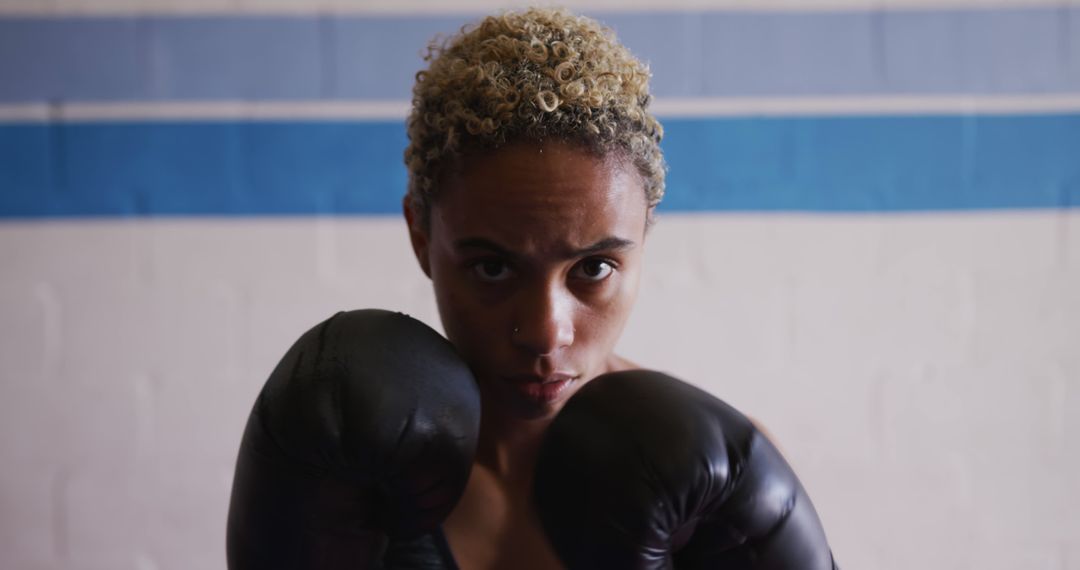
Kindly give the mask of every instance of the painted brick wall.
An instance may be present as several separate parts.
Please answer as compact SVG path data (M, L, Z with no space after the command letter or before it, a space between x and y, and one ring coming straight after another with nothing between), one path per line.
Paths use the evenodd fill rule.
M765 423L802 477L847 568L1077 568L1080 461L1072 443L1080 431L1080 358L1075 347L1080 334L1080 218L1077 214L1007 213L989 216L827 216L671 215L661 219L650 238L641 301L620 348L645 365L670 371L707 388ZM232 466L244 418L263 379L298 333L339 309L366 306L399 308L438 326L427 283L411 259L402 223L394 219L202 220L14 224L0 226L3 323L0 441L4 457L0 550L4 568L219 568Z

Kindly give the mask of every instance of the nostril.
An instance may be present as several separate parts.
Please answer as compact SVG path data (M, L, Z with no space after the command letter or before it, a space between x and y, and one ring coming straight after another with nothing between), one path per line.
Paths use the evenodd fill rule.
M548 283L542 287L528 288L522 291L517 317L509 328L512 332L511 337L515 344L538 356L549 355L573 343L574 339L573 302L567 291L559 286Z
M550 355L570 345L573 341L572 327L561 326L555 323L548 323L531 326L525 325L516 328L511 337L514 344L526 349L531 353L538 356Z

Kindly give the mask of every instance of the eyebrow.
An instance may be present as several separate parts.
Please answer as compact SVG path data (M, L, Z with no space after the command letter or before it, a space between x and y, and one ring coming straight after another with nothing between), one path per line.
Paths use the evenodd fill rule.
M604 251L625 251L635 247L636 243L631 240L611 236L602 239L586 247L575 250L566 250L560 255L565 259L570 259L592 255ZM491 240L484 238L462 238L454 242L455 249L485 249L506 257L519 257L519 255Z

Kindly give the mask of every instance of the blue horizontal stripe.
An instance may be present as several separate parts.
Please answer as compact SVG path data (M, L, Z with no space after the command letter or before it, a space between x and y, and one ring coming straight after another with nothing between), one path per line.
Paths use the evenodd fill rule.
M679 12L594 14L617 30L621 39L652 66L657 97L711 97L769 95L1080 93L1080 6L1020 9L800 12ZM128 17L0 18L0 102L242 99L247 100L408 99L415 72L423 66L421 53L433 35L453 33L471 16L235 16L211 17L132 16Z
M760 211L875 212L1013 208L1065 208L1080 204L1080 115L1031 116L825 117L689 119L667 121L664 147L671 168L663 211ZM399 122L173 122L131 123L0 124L0 218L17 218L113 216L380 214L397 213L407 180L401 157L407 139Z
M1055 208L1080 206L1080 115L1024 116L841 117L821 118L686 120L666 122L665 148L671 171L666 207L683 211L830 211L875 212L1013 208Z
M400 210L400 197L407 182L401 156L407 140L401 123L294 123L168 122L164 123L76 123L47 126L26 124L0 126L0 215L7 217L188 215L244 215L386 213Z

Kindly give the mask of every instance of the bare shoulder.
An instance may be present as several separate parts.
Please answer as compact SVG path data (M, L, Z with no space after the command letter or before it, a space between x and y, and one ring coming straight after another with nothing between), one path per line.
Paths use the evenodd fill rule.
M641 366L621 356L612 353L608 360L605 371L606 373L615 372L619 372L629 370L640 369Z
M636 363L617 354L612 354L608 359L605 371L607 373L639 369L642 367ZM776 438L771 431L766 428L761 421L746 414L747 418L758 432L759 432L779 450L781 449Z
M783 453L775 436L768 430L764 426L758 419L747 415L747 418L758 432L762 434L765 438L771 442L773 446Z

